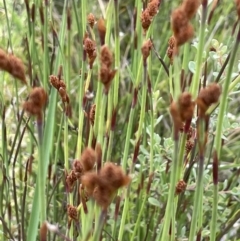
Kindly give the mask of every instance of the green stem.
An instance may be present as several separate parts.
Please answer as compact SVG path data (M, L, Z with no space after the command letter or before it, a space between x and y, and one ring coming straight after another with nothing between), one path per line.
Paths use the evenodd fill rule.
M205 28L207 15L207 5L202 5L202 17L200 27L199 40L197 52L196 71L194 75L192 84L191 85L190 90L194 100L197 96L197 94L199 89L201 70L202 64L202 60L204 49L204 48Z
M82 141L83 125L84 115L84 108L82 104L83 102L83 98L84 90L83 88L85 79L86 61L84 51L83 49L82 54L82 60L81 73L81 77L79 85L79 92L78 90L79 98L78 100L79 104L79 108L78 129L77 148L77 156L79 159L81 155ZM81 37L80 41L82 41L86 28L86 0L82 0L81 3L81 15L82 27Z
M43 157L43 150L44 152L43 143L43 124L42 120L38 121L37 120L38 137L39 145L38 150L39 154L38 171L38 179L39 191L40 209L40 223L43 223L46 219L46 209L45 190L45 186L46 180L45 182L45 177L44 173L45 165Z
M168 195L167 204L165 212L164 222L162 235L161 239L159 238L156 240L167 241L170 239L169 234L170 225L172 217L172 210L174 207L174 198L176 183L176 173L178 162L177 164L178 158L178 145L179 141L175 139L174 144L173 157L170 178L170 186Z
M214 148L216 151L218 160L220 161L220 157L222 142L222 137L221 139L223 127L223 121L225 117L225 114L228 101L227 102L228 93L231 82L231 77L234 64L240 40L240 25L238 31L236 38L233 49L232 50L230 58L229 65L227 72L226 78L224 82L223 90L222 95L220 101L219 113L217 123L216 136L214 142ZM218 204L217 206L218 200L218 183L214 188L214 205L212 210L211 231L210 241L215 241L216 233L217 212Z

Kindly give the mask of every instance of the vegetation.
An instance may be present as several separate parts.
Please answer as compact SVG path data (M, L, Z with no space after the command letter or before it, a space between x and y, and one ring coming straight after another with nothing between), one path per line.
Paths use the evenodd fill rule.
M4 0L0 4L1 32L0 49L0 114L1 118L0 157L0 240L41 240L93 241L104 240L133 241L154 240L158 241L189 240L240 240L239 166L240 162L239 139L239 122L240 54L239 48L240 36L240 1L192 0L175 1L145 0L76 1Z

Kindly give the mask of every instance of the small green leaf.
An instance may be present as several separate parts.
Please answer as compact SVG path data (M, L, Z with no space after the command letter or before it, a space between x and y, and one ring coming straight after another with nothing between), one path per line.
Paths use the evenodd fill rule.
M212 39L211 43L212 47L214 47L216 49L220 48L219 47L219 43L216 39Z
M152 197L149 197L148 200L149 203L154 206L160 207L161 206L159 201L156 199Z
M190 61L188 65L189 69L192 73L195 73L196 69L196 63L194 61Z

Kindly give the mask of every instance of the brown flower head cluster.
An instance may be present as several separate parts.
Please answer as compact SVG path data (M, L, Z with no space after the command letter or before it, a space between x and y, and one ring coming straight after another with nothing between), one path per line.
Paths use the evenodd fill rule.
M83 150L81 157L78 161L78 159L74 160L73 164L72 169L68 175L67 173L66 180L67 188L69 192L72 192L76 181L81 178L81 177L84 173L92 170L97 160L97 156L96 152L92 148L88 147Z
M178 182L175 189L175 194L178 195L182 193L186 190L187 184L182 180L178 181Z
M141 50L143 58L143 63L147 64L146 63L146 61L149 56L153 45L151 40L149 39L145 41L142 46Z
M97 29L98 27L99 36L101 45L102 47L105 43L105 39L106 31L105 21L104 18L100 18L97 23Z
M188 155L191 151L194 145L194 141L193 140L196 130L191 126L187 127L184 123L180 129L180 132L184 132L186 133L187 141L185 145L185 151L187 157Z
M240 18L240 0L235 0L236 6L238 17L239 20Z
M185 92L181 94L178 100L178 102L172 102L170 106L170 111L172 118L174 126L175 132L175 138L178 138L178 132L182 127L182 123L185 122L189 124L190 123L194 113L195 102L192 99L191 93Z
M42 112L47 102L48 97L46 91L41 87L36 87L32 89L29 95L28 100L24 102L23 107L23 109L29 113L31 115L36 116L38 121L41 121L42 119Z
M64 109L67 116L71 117L71 109L70 100L66 90L66 86L63 80L56 76L52 75L49 78L49 80L52 86L57 89L58 92L61 98L64 105Z
M141 17L142 29L143 27L144 35L145 35L150 26L152 21L154 17L158 12L158 9L160 4L160 0L151 0L148 4L146 9L142 12Z
M94 61L95 61L97 55L96 48L96 43L88 37L85 37L84 42L84 50L86 51L88 58L89 65L90 69L92 69Z
M91 13L89 13L87 17L87 21L90 27L93 28L95 23L95 16Z
M185 145L186 156L190 153L194 145L194 144L193 140L189 139L189 141L188 139Z
M97 173L89 172L82 176L82 183L86 189L87 193L95 199L99 206L100 205L105 211L110 204L114 195L118 189L129 184L130 180L130 177L124 174L122 168L110 162L105 164L98 174Z
M77 207L76 207L72 205L68 204L67 206L67 210L68 216L71 220L78 221L78 212Z
M89 119L92 126L94 125L95 117L96 104L93 104L90 109L89 115Z
M193 27L189 21L195 15L197 10L200 5L200 0L184 0L183 4L178 8L173 11L171 17L171 22L172 28L176 42L177 48L182 45L188 41L192 38L194 34L194 30Z
M221 88L219 84L215 83L212 83L205 88L201 89L197 98L197 102L196 100L199 110L199 115L200 117L204 117L207 110L211 105L218 102L221 92Z
M4 50L0 49L0 69L1 69L7 72L13 76L14 77L20 80L23 84L27 84L26 79L24 65L21 59L11 54L6 53Z
M176 40L174 36L171 36L168 42L168 44L167 55L170 60L170 64L173 64L173 59L176 47Z
M113 61L113 57L111 52L107 46L105 45L101 47L100 58L101 67L100 70L100 80L104 86L105 92L106 93L108 93L111 83L115 75L116 71L117 70L112 70L111 68Z

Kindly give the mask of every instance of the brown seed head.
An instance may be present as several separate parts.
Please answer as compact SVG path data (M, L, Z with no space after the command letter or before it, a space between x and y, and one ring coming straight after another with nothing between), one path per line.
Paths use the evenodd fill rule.
M130 177L124 174L122 168L112 163L109 162L104 165L99 174L102 185L104 185L108 186L108 188L114 192L119 188L124 186L128 185L130 181Z
M146 61L148 57L150 54L150 53L152 46L152 41L149 39L145 41L142 46L141 51L143 56L143 60Z
M142 12L141 16L141 20L142 26L144 32L144 36L145 35L152 21L152 17L149 12L148 8L147 8Z
M24 65L21 59L11 54L7 54L4 50L0 49L0 69L1 69L7 72L13 76L14 77L20 80L23 84L27 84L26 82L25 69Z
M178 47L184 44L188 41L193 38L194 34L194 30L192 25L193 24L189 23L181 29L183 30L175 34L175 36L177 44Z
M21 59L20 59L13 55L9 55L9 61L11 66L12 66L10 74L14 76L14 77L20 79L22 83L26 84L25 70L24 65Z
M168 42L168 46L172 49L176 46L176 40L174 36L173 35L169 38Z
M180 129L182 125L182 121L178 110L177 104L176 102L172 102L170 106L170 112L172 119L175 131L178 132Z
M88 37L84 39L84 49L90 57L92 56L94 51L96 50L96 46L95 42Z
M221 87L217 83L213 83L207 86L207 87L200 90L197 100L197 102L199 109L200 113L199 114L200 116L204 116L205 113L211 104L212 105L213 103L217 103L221 93Z
M107 67L108 68L110 68L113 62L113 59L111 51L110 52L109 48L105 45L101 47L100 58L101 65L103 65Z
M89 172L85 173L82 177L81 180L82 185L85 187L88 194L90 196L92 195L95 188L98 184L99 182L99 175L98 177L97 173L93 172Z
M182 122L189 121L191 121L192 117L194 113L195 102L193 100L192 102L192 97L190 93L186 92L185 92L181 94L179 98L178 103L179 112Z
M112 195L113 195L110 189L109 190L107 186L100 186L102 185L98 186L94 189L93 196L99 206L101 206L103 210L106 210L110 204L112 200Z
M59 88L62 87L60 88L66 89L66 85L63 80L59 80Z
M91 28L93 28L93 27L95 23L95 16L91 13L89 13L87 17L87 21Z
M105 20L102 18L100 18L97 23L98 32L99 32L100 41L101 45L104 45L105 41L106 28L105 24Z
M90 109L89 115L89 119L92 126L94 125L95 116L96 104L93 104Z
M159 4L160 4L159 0L152 0L152 1L148 3L147 8L150 16L153 17L158 13Z
M76 181L79 179L77 178L81 178L80 177L79 173L75 172L75 170L71 170L69 174L66 176L66 180L67 188L68 192L72 192Z
M64 103L69 103L69 97L68 96L65 88L60 87L59 90L58 90L62 100Z
M87 147L83 152L81 156L81 159L80 160L82 164L83 168L85 172L88 171L92 170L96 162L96 152L91 148Z
M174 36L176 40L177 47L183 44L189 40L193 37L194 31L192 25L187 21L189 21L184 11L183 7L179 7L172 12L171 19L172 31L173 29Z
M54 75L50 75L49 77L49 81L53 87L57 89L58 90L60 86L58 77Z
M185 145L186 156L187 155L188 155L192 149L194 145L193 141L189 140L188 140Z
M74 159L73 166L73 170L78 173L82 174L84 170L83 171L83 167L81 161L76 159L75 161Z
M72 219L76 221L78 221L78 214L77 207L76 207L72 205L68 204L67 206L67 210L68 216Z
M39 119L41 118L42 110L45 106L47 102L47 98L48 99L46 91L41 87L36 87L31 90L28 100L24 102L23 107L23 109L29 113L29 114L37 116Z
M168 47L167 51L167 55L170 60L170 64L172 65L173 64L174 50L175 49L173 49L169 47Z
M186 190L187 184L182 180L180 180L177 184L175 190L175 194L178 195L182 193Z
M190 20L192 18L193 18L197 11L201 3L201 1L199 0L184 0L183 5L182 3L182 8L183 8L187 18Z
M180 7L180 8L175 9L172 13L171 16L171 21L172 29L174 33L174 36L178 35L182 30L186 25L187 27L188 21L188 20L185 14L184 9Z

